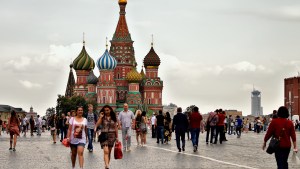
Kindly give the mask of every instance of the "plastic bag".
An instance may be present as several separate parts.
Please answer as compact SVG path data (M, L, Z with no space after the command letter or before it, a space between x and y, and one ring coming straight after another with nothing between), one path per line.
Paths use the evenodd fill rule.
M115 144L114 151L114 158L117 159L122 159L123 155L122 150L122 146L121 142L117 141Z
M66 147L70 147L70 143L67 139L66 137L64 140L63 138L62 144Z
M298 165L300 165L300 162L299 157L298 157L296 152L293 152L292 158L292 162Z

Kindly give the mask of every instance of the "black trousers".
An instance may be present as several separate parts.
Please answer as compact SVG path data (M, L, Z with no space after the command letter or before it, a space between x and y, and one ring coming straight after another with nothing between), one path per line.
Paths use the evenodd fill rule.
M213 143L217 143L218 139L218 135L220 134L219 142L220 142L221 144L224 139L225 135L224 130L224 126L216 126L216 133L215 142Z
M176 140L177 148L180 149L181 149L181 148L180 139L182 143L182 148L185 148L185 135L186 131L180 130L175 132L176 134Z
M155 125L152 125L152 138L156 138L156 132Z
M279 150L275 152L275 156L277 164L278 169L288 169L288 159L290 151L290 148L279 148Z

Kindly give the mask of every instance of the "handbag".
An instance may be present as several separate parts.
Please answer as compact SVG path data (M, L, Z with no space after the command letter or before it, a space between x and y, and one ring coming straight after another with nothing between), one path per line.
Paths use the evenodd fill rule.
M114 149L114 158L117 159L122 159L123 155L122 150L122 145L120 141L116 141Z
M268 147L266 151L268 154L272 154L278 150L279 149L280 141L281 138L283 134L284 129L285 131L285 126L284 128L282 128L279 138L277 138L273 135L269 143Z
M101 133L98 137L98 142L102 143L108 140L108 133L106 132L101 132Z
M270 141L269 145L266 151L268 154L272 154L277 150L278 150L280 142L280 139L278 139L273 136Z

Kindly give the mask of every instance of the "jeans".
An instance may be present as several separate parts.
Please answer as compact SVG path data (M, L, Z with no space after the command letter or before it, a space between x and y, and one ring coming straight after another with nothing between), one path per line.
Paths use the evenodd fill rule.
M191 135L191 139L194 147L196 145L198 148L198 143L200 131L200 128L192 128L190 129Z
M164 137L164 126L157 126L157 143L159 143L159 138L161 138L161 142L163 145Z
M290 148L279 148L279 150L275 152L275 156L277 164L278 169L288 169L288 159L290 151Z
M125 150L126 146L127 148L131 147L131 128L129 127L125 127L127 128L122 128L122 141L123 147Z
M37 125L37 135L40 135L41 133L40 127L41 126Z
M185 148L185 135L186 131L180 130L175 132L176 136L176 140L177 148L180 149L181 149L180 143L180 139L181 137L182 144L182 148Z
M93 144L92 144L94 136L94 129L87 128L89 129L87 129L88 135L88 148L89 150L93 150Z
M242 127L241 126L237 126L236 129L237 136L240 137L241 135L241 131Z
M67 137L67 129L64 128L60 128L61 137L61 141L62 140Z

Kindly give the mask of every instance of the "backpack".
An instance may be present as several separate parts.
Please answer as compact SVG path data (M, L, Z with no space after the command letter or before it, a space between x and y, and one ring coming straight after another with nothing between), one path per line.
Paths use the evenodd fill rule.
M210 126L216 126L216 125L218 121L216 120L218 120L217 115L216 113L212 118L210 122Z

